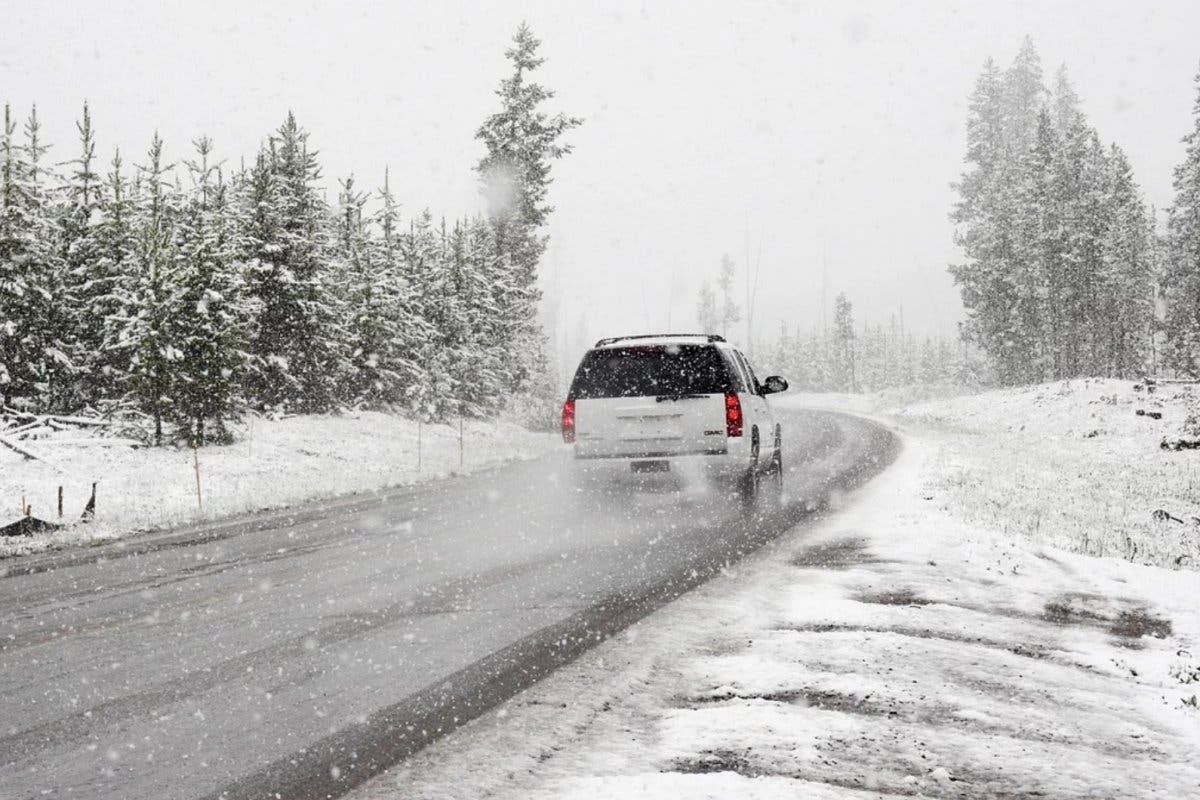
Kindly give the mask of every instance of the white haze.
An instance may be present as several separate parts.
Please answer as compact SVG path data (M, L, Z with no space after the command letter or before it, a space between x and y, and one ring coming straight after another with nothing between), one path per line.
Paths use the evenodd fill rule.
M292 108L320 154L333 200L337 177L354 172L361 186L378 186L386 165L405 211L455 215L483 208L472 167L482 152L473 130L496 105L492 90L507 68L502 51L522 18L544 42L541 80L559 93L553 107L586 118L570 138L576 150L554 169L552 243L544 269L550 318L557 321L559 342L633 330L693 329L696 290L726 251L737 263L739 292L746 260L762 262L755 318L760 335L773 335L781 320L806 328L821 321L823 274L826 300L847 291L861 320L884 321L902 309L907 327L919 333L951 333L962 311L945 266L956 258L947 217L963 151L966 101L985 56L1007 65L1026 32L1034 38L1048 76L1065 60L1093 125L1126 148L1149 201L1163 208L1170 200L1170 171L1181 157L1199 56L1200 4L1189 2L655 3L153 3L41 4L3 0L0 93L22 113L36 100L58 160L74 157L73 123L83 99L90 99L105 159L116 144L135 162L157 128L173 157L183 158L191 138L208 133L228 158L248 157Z

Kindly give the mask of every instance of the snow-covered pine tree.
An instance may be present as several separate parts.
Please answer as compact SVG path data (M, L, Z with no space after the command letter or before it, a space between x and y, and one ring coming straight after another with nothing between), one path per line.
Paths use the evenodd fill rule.
M450 275L440 236L429 211L425 210L410 221L409 231L400 239L406 280L416 291L416 302L428 327L428 335L417 345L416 360L422 367L422 380L411 392L410 408L421 420L446 419L458 413L461 404L458 395L459 387L453 373L453 354L450 349L447 334L452 325L455 301L451 293Z
M939 383L941 379L941 366L938 359L938 351L931 337L926 337L921 345L917 377L921 385L930 386Z
M379 311L388 321L388 339L379 343L384 361L396 379L379 397L386 405L410 409L413 395L425 379L425 370L419 359L421 350L434 333L423 315L419 294L412 283L413 275L406 269L398 206L391 189L389 172L385 170L384 185L378 190L380 205L371 223L377 234L371 239L372 252L370 258L376 272L376 301L381 304Z
M70 327L62 310L54 305L62 293L64 274L58 246L58 228L51 202L49 173L42 161L48 148L42 141L35 106L24 127L24 142L17 142L15 121L7 104L0 139L0 397L6 405L18 403L40 410L51 410L65 392L73 370L69 355Z
M1071 265L1074 269L1073 278L1077 283L1075 311L1076 350L1073 376L1108 375L1104 350L1109 320L1104 318L1104 308L1111 302L1116 287L1106 280L1108 276L1104 268L1104 248L1114 212L1109 192L1110 170L1107 151L1095 130L1089 127L1079 172L1080 184L1075 203L1073 258Z
M868 391L877 390L887 385L884 373L886 364L886 342L881 325L868 325L864 323L856 342L858 348L857 365L859 386Z
M449 236L449 284L455 296L454 322L448 346L456 353L452 369L465 414L481 416L497 411L506 385L503 350L495 345L504 338L497 322L497 299L493 288L496 284L498 265L492 249L492 240L482 220L457 222Z
M1048 288L1045 315L1048 335L1039 379L1076 377L1085 374L1098 374L1096 348L1097 306L1104 292L1099 280L1100 244L1108 215L1104 206L1105 156L1096 133L1087 123L1064 67L1058 71L1051 104L1039 120L1052 126L1053 153L1044 194L1040 201L1041 274Z
M119 327L116 344L129 364L124 386L126 399L149 416L154 424L153 440L157 446L164 442L164 424L172 410L173 371L182 356L175 337L174 322L178 311L176 290L173 273L176 266L175 232L180 208L180 200L171 181L173 165L163 164L161 139L156 132L148 151L146 164L137 166L139 190L130 224L133 235L132 276L121 288L121 308L115 320Z
M507 344L513 384L510 389L528 393L535 375L549 363L539 349L544 341L535 318L540 293L537 287L537 266L548 242L543 230L554 207L547 202L552 162L571 152L571 146L560 141L565 133L581 124L582 120L559 113L551 115L542 108L555 94L529 77L544 61L536 55L540 43L525 24L521 24L506 55L512 65L511 75L502 81L496 93L501 102L500 110L486 118L475 134L488 150L476 167L496 243L496 252L506 265L506 277L511 286L502 311L514 336ZM539 402L553 402L549 396Z
M85 359L82 384L87 402L104 409L123 399L130 372L131 351L122 345L123 316L138 278L135 255L137 250L133 226L136 203L135 187L125 178L122 160L118 149L114 154L101 193L99 216L95 229L96 255L80 288L81 317L94 321L97 329L84 328L80 340L87 341L96 336L96 348Z
M31 403L37 376L31 370L39 343L27 320L29 287L33 280L25 253L29 246L24 199L21 184L28 169L15 136L16 124L9 105L5 103L3 125L0 131L0 399L6 407L20 400Z
M853 392L858 391L855 363L855 338L852 305L844 293L840 293L835 300L834 329L833 336L834 345L835 384L838 391Z
M484 397L494 413L501 410L509 387L515 378L506 370L511 368L511 359L507 358L507 343L512 337L510 332L505 330L506 319L500 310L508 305L507 296L512 287L506 279L506 263L497 251L488 221L480 215L467 222L467 262L469 266L467 289L468 311L480 360L479 371L474 382L482 404Z
M1060 73L1055 96L1048 98L1043 84L1040 62L1028 36L1004 79L1007 148L1001 169L1007 190L1001 200L1009 224L1004 251L1004 271L1009 288L1004 301L1009 302L1008 329L1001 341L1003 358L999 360L1006 383L1038 382L1063 371L1063 344L1071 342L1076 315L1071 294L1072 270L1069 251L1070 204L1076 190L1075 162L1064 158L1064 145L1077 127L1073 93L1064 73ZM1056 128L1056 119L1068 120L1072 128L1066 132ZM916 362L915 345L909 351Z
M344 311L329 268L329 220L326 206L315 184L321 177L315 154L308 149L307 136L290 111L285 122L260 152L250 177L248 247L248 291L261 308L251 349L253 360L249 384L251 401L259 407L304 412L326 411L335 405L350 369L346 354Z
M240 390L248 360L247 345L254 310L246 300L241 253L245 250L231 215L228 189L218 164L212 161L212 141L205 136L194 142L196 157L185 162L191 187L175 226L173 252L175 262L171 272L173 317L171 321L173 346L179 351L179 357L172 365L169 415L183 440L198 445L231 440L226 424L239 415L242 405Z
M75 368L73 381L63 384L57 406L61 409L74 411L88 403L99 393L97 385L99 358L103 345L103 318L89 315L90 302L97 293L105 291L105 281L95 272L100 255L98 230L102 197L102 179L95 169L95 140L89 108L85 102L81 117L76 124L79 135L79 154L66 164L71 168L66 178L59 215L60 235L60 256L64 270L63 291L56 303L64 316L64 324L69 330L70 358Z
M1003 122L1004 126L1005 146L1010 156L1019 157L1032 147L1037 127L1038 116L1044 105L1046 92L1040 58L1030 37L1026 36L1012 64L1004 74L1002 82Z
M1023 159L1014 241L1011 250L1015 257L1011 262L1015 321L1013 340L1019 344L1008 351L1021 363L1009 366L1010 374L1024 382L1036 382L1063 375L1062 355L1064 342L1072 335L1072 311L1067 260L1069 247L1067 219L1072 189L1069 184L1073 179L1064 168L1062 138L1047 107L1038 113L1035 136L1030 150Z
M383 343L389 339L389 320L382 314L379 301L381 293L377 284L373 259L374 251L364 217L364 210L368 197L355 186L354 179L352 175L339 180L340 188L334 226L333 248L336 280L345 303L347 338L349 357L349 384L344 396L351 404L378 407L396 378L385 358Z
M1106 162L1109 172L1106 180L1109 222L1102 245L1101 280L1107 291L1097 312L1097 321L1102 327L1102 361L1099 372L1129 379L1140 376L1149 365L1151 341L1155 317L1152 222L1135 182L1128 159L1119 147L1112 145Z
M62 183L61 178L44 159L51 148L44 142L35 104L25 124L25 149L30 171L26 190L33 247L30 253L38 275L40 287L37 299L42 317L40 321L44 333L42 358L45 380L40 404L48 410L65 411L72 408L76 369L72 356L74 335L73 316L68 290L69 282L60 244L61 231L59 210L56 204L56 195Z
M33 369L39 345L35 332L29 327L29 296L34 279L29 270L29 261L25 254L29 246L29 237L22 184L28 168L16 138L16 124L9 104L4 105L3 127L0 131L0 399L6 407L20 401L32 403L37 376Z
M383 191L384 207L378 216L379 226L373 226L364 211L369 196L358 190L351 176L342 180L335 231L335 248L345 304L350 365L349 398L352 402L375 408L402 403L406 392L417 383L419 370L410 338L419 332L411 311L411 299L398 258L395 227L397 220L394 201L386 177Z
M988 58L971 96L967 126L967 169L957 185L959 198L950 216L955 226L955 241L963 250L964 261L949 268L959 288L967 317L960 328L964 339L976 343L995 360L1001 379L1008 384L1021 381L1028 358L1018 334L1016 287L1012 276L1013 250L1016 242L1014 214L1021 175L1010 154L1005 81L993 61ZM891 373L899 374L899 347L892 349Z
M1114 169L1111 156L1079 110L1078 99L1063 68L1047 103L1036 53L1027 39L1011 68L1001 78L989 61L972 97L968 129L967 172L958 186L960 198L952 215L965 262L951 268L968 314L961 333L991 357L999 382L1009 384L1093 374L1123 374L1131 368L1125 333L1113 328L1137 324L1144 302L1138 299L1116 311L1121 297L1144 298L1152 291L1149 271L1127 260L1147 225L1138 191L1123 168Z
M1168 343L1167 363L1174 370L1190 376L1200 376L1200 72L1196 77L1197 95L1193 110L1193 129L1182 139L1186 147L1184 159L1175 169L1173 184L1175 195L1168 216L1164 271L1164 286L1167 308L1165 324Z

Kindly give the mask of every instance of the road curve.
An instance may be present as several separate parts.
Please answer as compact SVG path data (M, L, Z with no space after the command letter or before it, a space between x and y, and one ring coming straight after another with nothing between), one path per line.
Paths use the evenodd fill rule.
M563 489L564 458L547 458L461 478L130 541L122 545L58 553L8 562L0 582L0 798L79 796L93 798L312 798L337 796L505 699L824 507L831 495L862 483L890 463L898 446L893 434L869 421L826 412L785 412L788 501L780 511L748 515L735 503L690 491L575 500Z

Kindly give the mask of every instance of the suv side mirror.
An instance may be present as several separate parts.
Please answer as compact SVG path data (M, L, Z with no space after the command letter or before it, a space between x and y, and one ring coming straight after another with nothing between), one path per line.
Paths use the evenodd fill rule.
M763 394L769 394L783 392L787 390L789 385L786 379L780 376L770 376L765 379L762 388Z

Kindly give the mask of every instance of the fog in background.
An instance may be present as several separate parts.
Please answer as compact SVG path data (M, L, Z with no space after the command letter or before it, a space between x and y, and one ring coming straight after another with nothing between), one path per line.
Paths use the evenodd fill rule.
M353 172L361 186L378 186L388 165L393 188L409 216L425 207L450 218L481 209L472 167L483 152L473 131L498 104L492 92L508 68L502 52L522 19L543 41L540 81L558 93L551 107L586 119L569 138L576 151L556 165L550 250L542 269L556 343L625 332L695 329L696 292L726 252L735 260L740 303L747 258L761 263L755 314L757 335L774 337L781 320L804 329L821 324L823 303L842 290L852 298L858 321L885 322L902 308L906 326L919 334L952 333L962 310L945 266L957 258L947 217L964 153L966 101L987 55L1006 68L1026 33L1034 38L1048 78L1065 61L1090 123L1126 149L1149 202L1165 208L1194 99L1193 78L1200 60L1200 5L1192 2L772 3L655 2L651 3L156 3L41 4L1 1L0 100L11 101L21 119L36 100L55 161L76 156L74 123L84 99L90 100L103 162L119 144L128 163L137 163L157 128L172 158L187 157L191 139L206 133L234 167L294 110L319 154L334 202L337 178Z

